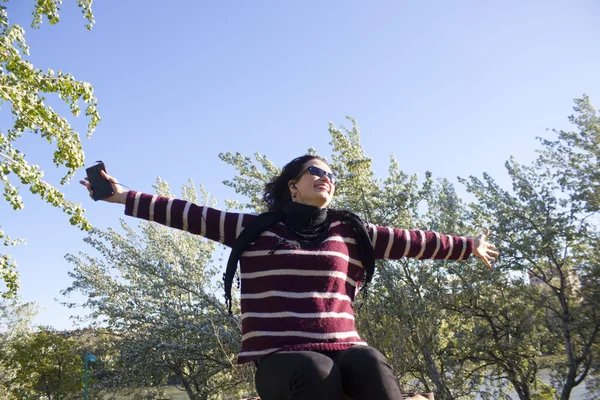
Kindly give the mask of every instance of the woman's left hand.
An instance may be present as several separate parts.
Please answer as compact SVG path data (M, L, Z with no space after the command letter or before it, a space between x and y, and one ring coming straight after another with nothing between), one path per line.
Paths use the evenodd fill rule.
M492 268L491 261L494 261L499 254L498 252L494 250L496 248L493 244L489 243L485 240L488 234L489 234L489 230L487 230L486 233L481 233L478 237L474 239L473 249L472 253L476 256L482 259L487 266Z

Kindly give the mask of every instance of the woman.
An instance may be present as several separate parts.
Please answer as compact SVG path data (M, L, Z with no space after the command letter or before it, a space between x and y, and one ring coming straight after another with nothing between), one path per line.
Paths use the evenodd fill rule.
M438 233L365 225L353 213L327 208L333 198L337 181L324 159L310 155L295 158L284 167L281 173L266 185L263 198L270 212L258 216L249 214L226 212L180 200L123 190L115 179L103 173L104 177L112 182L114 194L105 201L125 204L125 214L198 234L232 247L232 255L228 263L225 286L228 300L238 258L240 262L242 329L242 348L238 356L238 363L253 361L257 364L256 387L262 400L295 399L342 399L344 394L356 400L402 399L396 379L385 357L361 339L355 329L353 303L361 283L370 281L375 259L398 259L404 257L423 259L463 260L474 254L489 265L498 254L482 235L475 239L443 235ZM92 195L93 191L88 181L80 181Z

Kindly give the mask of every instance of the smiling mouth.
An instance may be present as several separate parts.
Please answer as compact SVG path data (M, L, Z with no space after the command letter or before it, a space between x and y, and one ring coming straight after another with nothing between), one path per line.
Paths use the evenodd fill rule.
M329 190L329 186L327 185L318 185L314 187L319 190L326 191L328 192Z

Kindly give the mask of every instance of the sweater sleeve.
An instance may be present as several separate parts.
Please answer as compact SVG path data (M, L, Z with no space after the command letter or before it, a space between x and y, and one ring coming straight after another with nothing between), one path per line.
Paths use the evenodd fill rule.
M125 211L126 215L147 220L202 236L212 240L217 241L231 247L233 243L242 230L256 215L243 213L227 212L204 206L199 206L188 201L154 195L133 191L129 191L126 198Z
M407 230L385 227L369 224L368 229L369 235L373 244L375 259L399 259L403 257L409 257L419 259L454 260L463 260L468 259L472 252L473 248L473 239L465 237L444 235L439 233L419 230Z

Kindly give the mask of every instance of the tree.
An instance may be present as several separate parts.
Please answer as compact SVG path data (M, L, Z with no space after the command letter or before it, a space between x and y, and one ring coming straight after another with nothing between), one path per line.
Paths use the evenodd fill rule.
M114 338L115 358L102 373L104 377L101 383L105 389L129 386L141 387L165 384L171 375L186 391L190 399L206 399L213 394L242 391L253 376L248 366L240 367L234 364L235 350L239 348L241 341L239 318L231 318L226 307L217 299L215 292L223 289L212 281L216 273L211 259L216 244L201 237L149 222L141 222L139 232L121 221L122 234L113 228L106 231L92 230L85 240L100 256L94 257L82 253L78 256L68 255L67 260L76 266L71 274L74 283L63 293L79 292L88 297L83 306L89 309L89 317L99 325L104 325ZM199 199L193 184L183 187L183 198L195 202L208 200L206 193ZM159 179L155 187L160 195L172 197L167 183Z
M471 372L472 376L484 381L509 382L521 400L553 398L553 389L538 379L538 374L544 365L541 355L555 344L548 338L544 327L545 311L530 300L536 290L520 279L516 279L506 274L497 263L494 271L479 271L470 269L455 271L458 278L452 282L452 298L442 306L457 316L455 329L460 333L454 337L454 356L459 360L476 360L480 366ZM499 398L499 393L492 392L486 387L481 395L485 398Z
M69 399L83 390L83 364L81 355L77 350L77 344L72 338L68 338L48 328L41 328L39 332L32 335L26 340L14 343L12 356L7 360L7 364L16 371L15 377L9 382L12 394L19 398L45 398L49 400Z
M537 307L546 310L546 333L562 343L562 357L554 367L562 400L569 398L572 389L583 382L590 372L598 355L594 349L600 333L600 311L597 306L600 299L600 252L600 234L598 223L600 200L598 174L600 147L600 122L588 98L575 99L577 116L569 117L579 130L572 132L559 131L556 141L542 140L543 149L535 162L530 166L524 166L511 159L505 164L513 183L513 193L504 190L487 174L482 181L474 177L464 180L468 190L476 196L479 203L474 212L493 221L493 229L503 248L502 264L503 268L529 274L542 284L533 298Z
M14 354L14 344L21 343L27 339L33 330L32 321L38 312L38 307L36 303L22 303L19 298L15 298L8 300L4 299L0 300L0 398L8 400L17 399L9 388L12 382L12 389L21 387L13 381L17 372L15 368L10 367L7 362Z
M43 172L39 166L31 163L15 144L25 132L36 134L55 146L53 162L57 167L64 166L67 170L59 184L65 184L83 164L84 156L79 135L70 125L67 119L59 114L49 105L55 98L46 99L48 95L54 95L68 105L73 116L81 114L80 102L85 103L85 114L89 118L88 137L92 134L100 119L92 87L89 83L76 80L71 74L49 70L45 72L35 67L26 57L29 53L23 27L9 22L7 5L0 5L0 106L7 102L13 117L12 126L0 127L0 184L4 189L4 197L15 210L23 209L24 205L18 189L11 181L9 175L13 174L17 181L31 192L50 204L63 210L70 218L70 223L84 229L90 229L90 223L84 218L82 207L66 199L61 191L43 179ZM35 2L31 27L38 28L45 16L51 25L58 23L60 0L40 0ZM7 290L2 293L3 298L12 296L18 291L18 276L16 272L16 264L9 255L0 253L0 277L6 284ZM91 6L92 0L77 0L90 30L94 21ZM0 228L0 238L5 246L15 245L18 241L12 240Z

